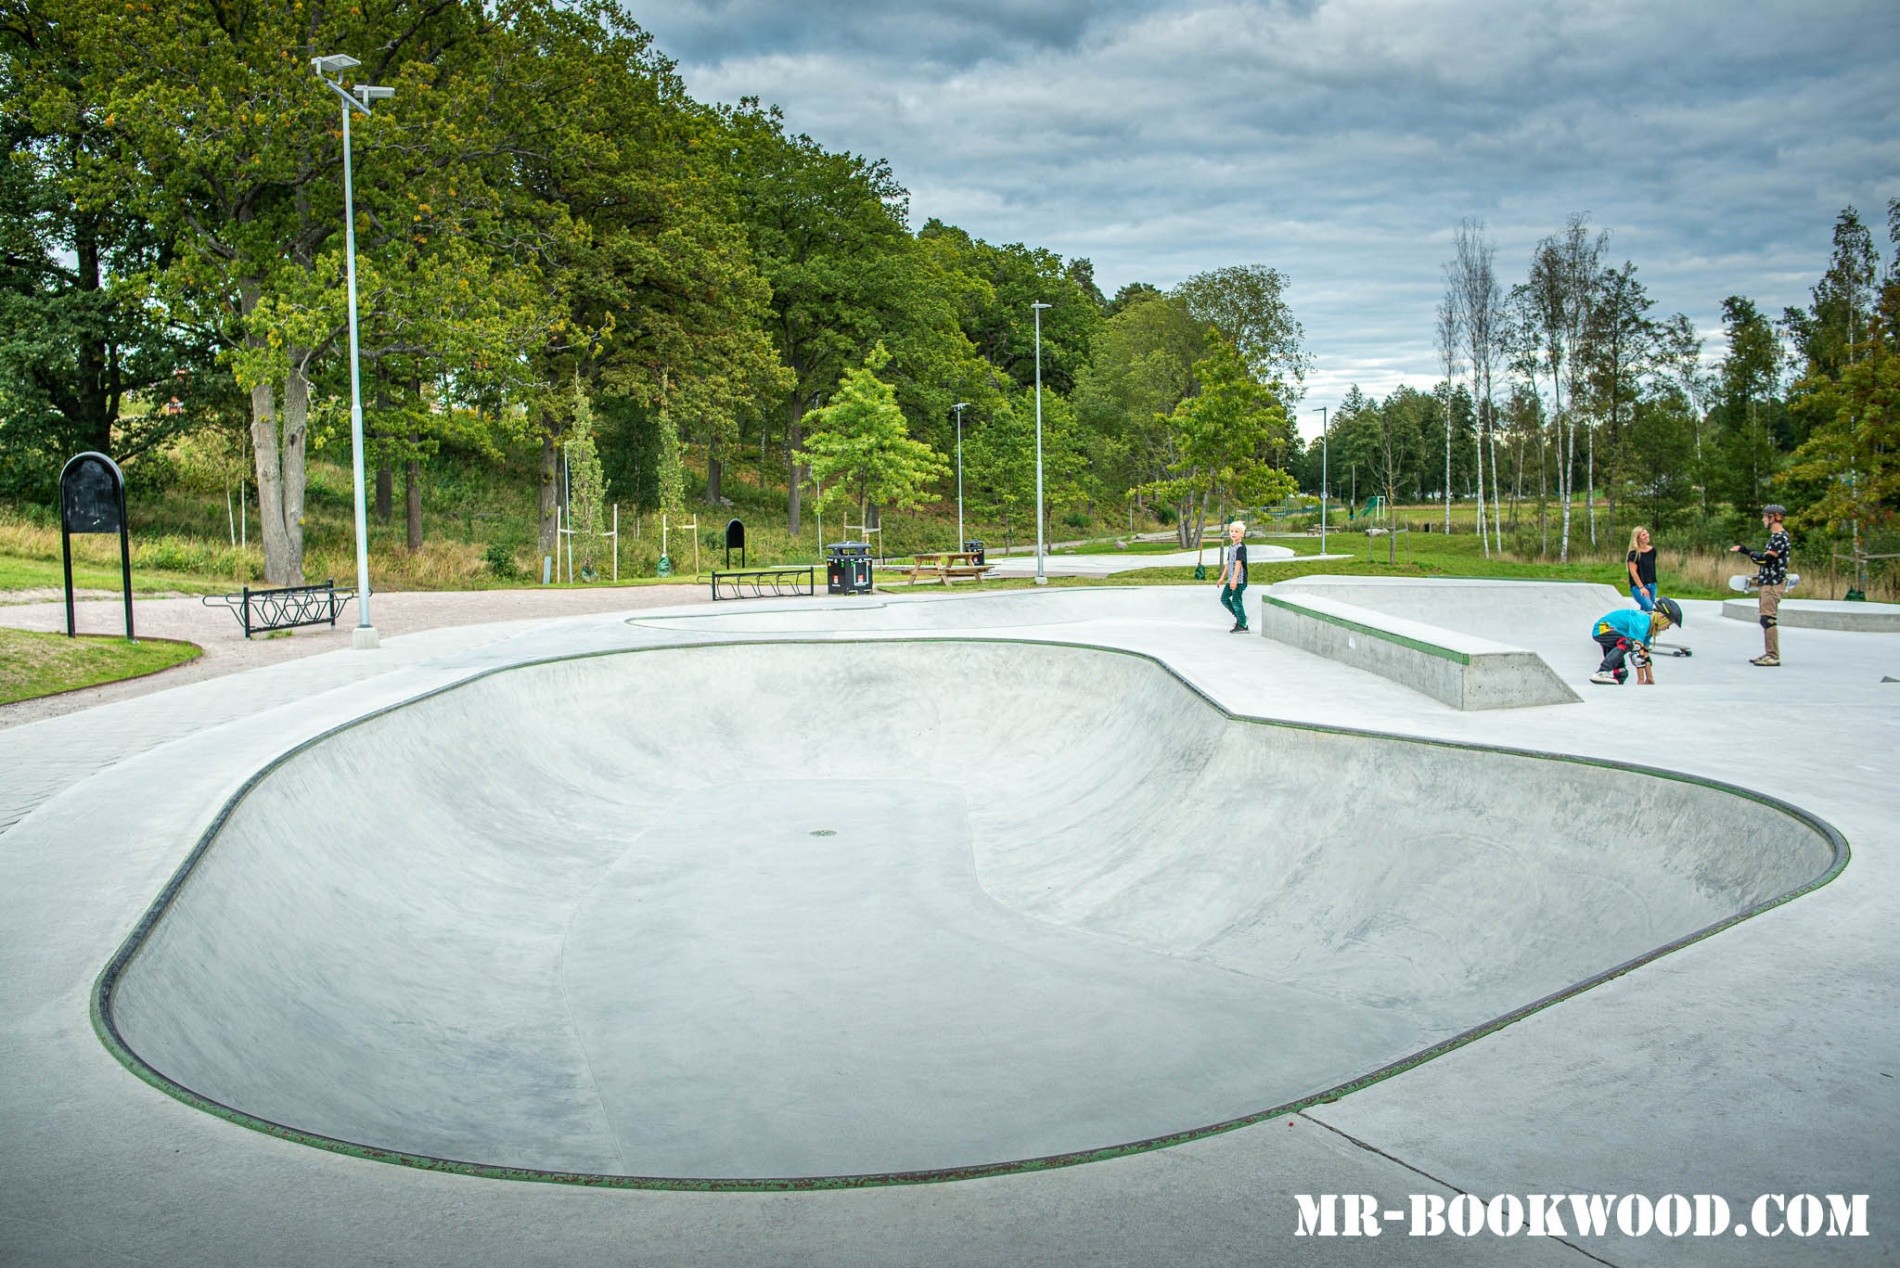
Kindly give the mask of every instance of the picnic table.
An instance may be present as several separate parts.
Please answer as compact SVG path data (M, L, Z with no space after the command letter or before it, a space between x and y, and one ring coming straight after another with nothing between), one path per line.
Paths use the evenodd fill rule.
M969 551L920 553L915 556L908 580L912 585L921 580L939 580L946 586L956 579L981 579L994 566L976 562L979 552Z

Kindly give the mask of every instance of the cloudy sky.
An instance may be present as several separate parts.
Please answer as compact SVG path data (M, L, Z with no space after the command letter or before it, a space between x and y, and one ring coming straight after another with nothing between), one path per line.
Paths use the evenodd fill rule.
M1105 293L1134 280L1167 287L1204 268L1264 262L1283 270L1317 363L1305 404L1333 404L1353 381L1374 393L1439 377L1432 328L1453 231L1462 217L1481 219L1496 243L1502 283L1522 280L1533 245L1579 211L1610 233L1610 261L1634 260L1658 310L1690 314L1718 354L1721 299L1744 293L1771 313L1804 301L1827 259L1835 214L1853 203L1885 243L1885 205L1900 194L1900 5L1891 0L1602 0L1550 4L1519 0L914 0L622 0L704 101L760 96L826 147L886 158L910 191L913 228L934 215L995 243L1022 241L1092 260Z

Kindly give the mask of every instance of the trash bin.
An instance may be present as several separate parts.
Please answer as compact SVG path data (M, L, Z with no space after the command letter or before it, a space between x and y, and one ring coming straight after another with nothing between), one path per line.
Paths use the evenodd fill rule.
M963 542L963 550L974 554L973 563L980 566L985 564L985 543L980 540L971 540Z
M873 586L873 571L870 543L850 541L830 543L826 546L827 588L829 594L850 594L871 593Z

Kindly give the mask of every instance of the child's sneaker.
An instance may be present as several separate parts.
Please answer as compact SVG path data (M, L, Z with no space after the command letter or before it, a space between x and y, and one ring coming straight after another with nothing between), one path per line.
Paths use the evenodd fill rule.
M1781 663L1778 656L1764 654L1750 660L1751 664L1762 667L1778 667Z
M1598 671L1591 676L1590 682L1605 685L1618 685L1619 680L1609 671Z

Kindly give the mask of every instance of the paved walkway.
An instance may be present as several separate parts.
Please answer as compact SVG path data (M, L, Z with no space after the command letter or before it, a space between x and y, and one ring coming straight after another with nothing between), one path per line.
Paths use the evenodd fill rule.
M1733 1264L1892 1263L1900 1249L1900 1071L1899 800L1892 770L1900 733L1900 637L1813 631L1784 634L1784 669L1751 669L1756 630L1716 618L1719 604L1688 604L1694 659L1661 663L1657 688L1591 688L1595 652L1586 632L1548 624L1498 629L1498 636L1537 650L1585 696L1583 703L1473 715L1264 639L1229 636L1209 589L1166 588L720 606L720 621L742 616L761 633L720 632L681 609L631 623L609 615L391 634L378 652L335 651L11 727L0 734L0 1090L0 1262L11 1264L664 1263L1127 1263ZM896 632L1084 642L1152 653L1229 710L1257 716L1619 759L1767 788L1836 826L1853 846L1853 862L1829 885L1403 1074L1302 1114L1173 1148L1055 1171L946 1184L845 1192L705 1195L583 1189L436 1174L322 1152L243 1129L191 1109L135 1079L100 1047L86 1015L93 979L228 799L269 758L352 719L492 669L552 656L771 634L774 625L821 639L827 611L847 637L877 637L881 618ZM1869 1238L1454 1238L1298 1239L1294 1194L1368 1193L1382 1210L1458 1193L1719 1193L1741 1211L1759 1194L1871 1194ZM790 733L785 742L809 744L819 770L826 738Z

